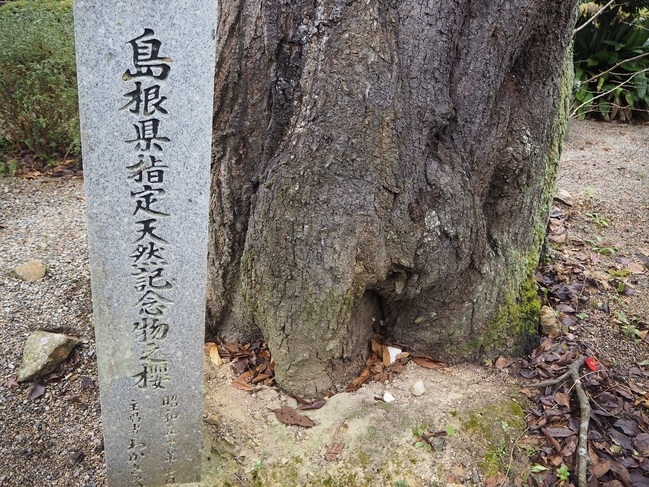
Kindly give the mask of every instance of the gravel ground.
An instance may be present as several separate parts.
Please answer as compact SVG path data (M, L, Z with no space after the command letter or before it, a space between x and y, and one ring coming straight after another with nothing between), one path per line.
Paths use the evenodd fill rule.
M105 475L91 310L84 205L81 180L0 178L0 340L2 352L0 361L0 486L82 486L87 487L103 485ZM79 338L83 341L66 363L49 377L45 384L45 392L41 397L30 399L28 385L12 386L6 382L16 373L21 361L22 349L27 336L35 330L62 332ZM24 282L9 275L8 271L17 265L35 259L44 260L48 269L45 278L34 282Z

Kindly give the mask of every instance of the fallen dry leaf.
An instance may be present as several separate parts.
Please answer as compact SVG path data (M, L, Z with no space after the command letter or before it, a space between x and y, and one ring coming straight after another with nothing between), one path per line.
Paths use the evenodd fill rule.
M289 425L294 425L303 427L308 428L315 426L315 422L306 416L299 413L294 409L288 406L282 406L281 408L273 410L278 420L283 423Z
M236 388L245 392L249 392L250 393L254 392L254 388L244 382L243 382L236 380L232 382L232 385Z
M508 360L505 358L501 356L496 360L495 364L494 364L497 369L502 369L508 366Z
M210 348L209 352L210 358L212 362L213 363L217 366L221 366L223 363L223 361L219 353L218 348L215 343Z
M8 378L5 384L5 387L9 388L18 387L19 385L16 379L16 376L12 376Z
M570 404L570 398L569 394L561 392L556 392L554 396L554 397L556 401L559 405L568 407Z
M508 478L503 474L499 474L496 476L492 476L487 478L485 482L486 487L498 487L505 484L506 479Z
M321 398L319 399L314 401L300 406L296 409L303 410L312 410L319 409L324 406L327 402L325 398Z
M383 345L383 337L377 334L376 334L372 337L371 342L371 346L372 352L376 353L378 357L382 357Z
M548 434L555 438L566 438L575 435L575 432L567 428L554 427L552 428L543 428L543 432Z
M555 450L556 452L560 452L561 450L561 446L556 439L552 437L545 427L540 429L548 441Z
M633 442L634 445L639 454L646 457L649 457L649 433L642 433L637 435Z
M428 357L413 356L413 361L418 365L425 368L432 369L443 367L443 363Z
M389 350L389 347L383 344L382 349L382 362L385 367L389 367L391 363L391 358Z
M258 383L263 381L269 378L271 376L268 374L261 373L263 374L260 374L254 378L253 378L251 382L254 384L258 384Z
M578 441L577 436L570 436L565 442L559 454L563 457L571 457L575 452L577 448Z
M45 385L40 382L38 382L33 384L27 389L28 395L29 400L33 400L43 395L45 391Z
M598 478L600 478L606 474L610 469L610 462L609 460L605 460L598 463L593 466L593 471L594 475Z
M364 383L370 378L371 372L370 368L367 365L361 372L361 374L349 384L346 388L346 392L351 392L356 390Z
M345 445L342 443L333 443L331 447L328 450L325 456L325 459L330 462L334 462L339 460Z

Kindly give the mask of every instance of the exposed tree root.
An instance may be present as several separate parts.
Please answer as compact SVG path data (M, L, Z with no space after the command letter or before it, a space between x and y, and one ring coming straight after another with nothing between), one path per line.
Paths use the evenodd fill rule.
M587 487L587 474L588 454L587 439L591 408L590 407L589 400L582 385L579 370L586 360L586 356L581 356L570 365L567 372L555 379L533 384L526 384L525 387L539 388L549 386L556 385L570 378L574 385L577 395L580 407L580 428L577 455L577 481L578 487Z

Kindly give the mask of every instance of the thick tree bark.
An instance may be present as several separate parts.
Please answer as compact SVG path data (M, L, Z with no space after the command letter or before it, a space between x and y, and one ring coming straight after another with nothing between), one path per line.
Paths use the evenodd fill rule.
M541 247L563 131L562 89L568 81L564 67L576 0L304 1L293 2L232 0L221 3L215 100L212 229L208 314L211 332L232 339L265 337L275 357L277 381L283 388L309 398L340 387L358 372L367 355L373 319L383 320L394 341L445 360L473 359L505 349L512 352L534 339L538 307L532 275Z

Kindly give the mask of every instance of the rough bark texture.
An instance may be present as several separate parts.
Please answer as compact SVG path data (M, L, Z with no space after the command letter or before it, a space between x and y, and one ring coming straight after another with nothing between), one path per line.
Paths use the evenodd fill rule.
M485 354L522 347L534 335L537 306L531 277L538 259L562 134L562 69L571 32L576 0L410 1L323 1L231 0L220 4L214 131L211 271L208 313L211 332L230 339L265 337L275 357L277 381L287 390L310 398L341 386L359 371L367 355L373 319L384 321L394 341L446 360L475 359Z

